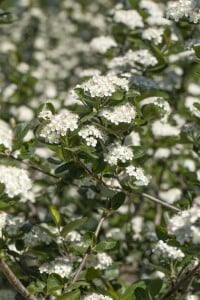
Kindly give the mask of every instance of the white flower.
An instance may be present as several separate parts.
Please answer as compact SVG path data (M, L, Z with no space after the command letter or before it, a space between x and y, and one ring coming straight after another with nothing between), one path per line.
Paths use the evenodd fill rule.
M132 151L129 147L118 144L111 144L108 148L108 152L109 153L105 154L105 161L106 161L111 165L117 165L118 161L120 161L124 163L127 161L132 160L133 156L133 152Z
M68 233L66 237L66 241L67 240L74 243L75 241L75 243L79 243L81 240L81 235L76 231L72 231Z
M178 200L179 200L182 194L182 191L180 189L176 188L172 188L166 191L159 191L159 197L163 200L171 204L172 204Z
M170 149L166 148L158 148L155 152L154 156L156 159L167 158L169 157L171 152Z
M128 176L133 177L136 179L135 184L139 186L145 186L149 184L149 180L150 180L148 176L145 175L144 170L140 167L136 167L131 165L131 166L126 167L126 174L127 172Z
M121 89L127 91L128 91L128 80L124 78L120 78L115 75L113 75L109 74L105 76L97 75L94 76L89 80L80 85L76 85L76 89L83 89L84 92L88 92L89 93L91 97L100 97L100 98L113 96L112 95L112 94Z
M119 125L119 123L130 123L135 119L136 115L136 111L134 106L128 103L126 103L126 104L118 106L116 106L112 108L104 109L100 111L99 115L103 117L116 125Z
M84 297L83 300L112 300L112 299L111 297L102 295L102 294L93 293L89 295Z
M63 278L67 277L67 279L70 275L72 271L72 266L68 258L58 257L54 260L48 263L44 263L39 269L40 273L45 273L50 274L54 273L57 274Z
M183 244L186 242L191 242L196 243L194 244L200 243L200 228L198 224L198 222L200 219L200 211L199 207L195 206L193 206L193 207L187 210L183 211L177 215L170 219L168 226L168 232L171 234L175 235L176 239L181 243L179 244Z
M141 17L136 10L116 10L114 16L114 21L117 23L121 23L125 25L131 29L134 30L132 29L138 28L142 28L144 25Z
M199 22L200 18L200 6L198 0L180 0L176 2L169 1L167 15L168 17L173 19L177 22L178 21L184 17L188 18L190 22L197 23Z
M73 113L68 110L67 110L62 111L62 112L51 117L50 123L49 123L43 127L40 133L40 137L44 138L46 142L50 143L51 144L58 144L61 136L65 136L68 130L73 131L77 128L78 128L78 124L77 123L79 118L78 115Z
M139 239L139 240L141 239L141 235L143 228L144 218L141 216L134 216L136 217L132 218L131 223L132 229L134 233L133 237L135 241L136 240Z
M153 251L155 254L160 255L164 258L168 258L174 260L178 259L178 260L183 258L185 256L183 252L179 249L175 247L170 246L163 241L161 240L159 240Z
M32 187L33 189L33 184L29 176L27 171L16 167L0 165L0 183L3 183L5 186L5 193L9 196L7 197L12 198L18 196L19 196L21 201L25 201L28 199L33 201L33 194L31 193Z
M152 27L145 29L142 33L142 38L146 40L152 41L157 45L161 43L162 43L163 36L164 30L163 28L150 28Z
M40 227L34 226L28 234L27 232L24 236L24 242L26 247L32 247L36 246L41 243L50 244L52 240L50 236L43 230Z
M102 54L106 53L108 49L113 48L111 47L116 47L117 45L113 38L112 38L108 36L101 36L96 38L95 39L94 37L90 43L90 47L92 51L101 53Z
M104 253L97 253L97 257L98 263L95 267L95 269L99 269L104 270L108 268L108 267L112 265L113 261L111 257L107 254L103 252Z
M85 125L78 133L78 135L82 137L86 142L88 146L90 146L95 147L97 143L98 139L105 141L106 140L106 136L104 132L97 128L96 126L92 125Z
M12 150L12 143L13 137L13 133L10 127L7 123L2 120L0 120L0 145L2 145L9 150Z

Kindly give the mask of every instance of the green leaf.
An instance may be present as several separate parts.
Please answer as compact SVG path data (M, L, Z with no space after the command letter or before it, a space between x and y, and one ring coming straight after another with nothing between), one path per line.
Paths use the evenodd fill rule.
M199 59L200 57L200 44L196 44L198 45L194 45L194 47L193 47L196 55Z
M98 252L103 252L107 250L113 249L116 245L116 241L111 238L109 238L100 242L96 245L95 250Z
M61 221L61 216L59 212L55 206L56 205L51 205L50 208L50 212L52 216L54 221L57 226L60 225Z
M101 271L98 269L96 269L92 267L90 268L88 268L86 273L85 277L87 281L90 281L96 278L100 275Z
M61 289L63 286L62 279L56 274L51 274L48 276L47 283L47 292L50 294L56 291Z
M163 227L159 225L157 226L156 227L156 233L159 240L161 240L166 241L169 237L168 233L166 229L166 228Z
M126 196L123 192L120 192L115 195L114 196L111 200L111 209L116 210L124 203Z
M136 287L135 294L136 300L149 300L149 298L146 292L147 291L142 288L138 287L137 289Z
M163 281L159 278L155 278L157 279L149 280L149 284L148 282L147 287L153 299L158 295L162 287L163 283Z
M134 300L136 299L134 295L134 290L135 292L136 288L140 287L141 288L145 288L146 286L144 281L140 281L133 283L133 284L128 287L127 287L125 292L120 299L125 300Z
M80 291L78 290L74 291L73 291L65 294L57 298L57 300L80 300Z
M64 237L70 232L81 226L86 223L86 221L89 219L86 217L72 221L64 226L61 232L61 235Z
M31 294L35 294L36 293L41 292L43 291L45 287L45 283L39 280L36 280L38 281L32 283L28 286L28 290Z
M159 106L152 103L151 104L147 104L142 107L142 113L145 120L147 121L159 119L162 117L163 117L164 113L163 108L162 110Z
M68 171L68 165L69 164L65 163L63 164L57 168L55 170L55 174L60 174L65 172Z
M15 126L14 131L14 140L13 145L14 143L14 148L17 149L21 147L19 146L21 146L23 142L23 138L25 137L29 130L31 126L30 123L22 122L24 123L20 123Z
M84 245L88 247L92 247L93 248L96 244L97 240L96 236L94 232L89 231L85 233L83 237Z

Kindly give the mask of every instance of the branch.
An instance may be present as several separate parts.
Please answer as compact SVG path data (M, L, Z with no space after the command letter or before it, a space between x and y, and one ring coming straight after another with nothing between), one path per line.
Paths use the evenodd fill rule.
M169 209L173 210L177 212L181 212L182 211L178 208L170 204L168 204L168 203L157 198L146 193L141 193L142 196L150 200L163 206Z
M0 268L11 284L21 295L24 299L31 300L38 300L32 295L31 295L24 285L21 282L15 275L6 263L1 258L0 260Z
M88 247L84 256L72 280L72 284L74 284L77 280L81 272L85 265L87 259L91 251L91 247ZM102 216L98 223L95 233L96 239L99 235L99 233L103 223L106 217L105 212L103 212Z
M188 274L174 285L160 300L166 300L171 299L171 296L175 294L181 287L186 287L188 284L196 274L199 271L200 267L200 261L197 266L191 270Z

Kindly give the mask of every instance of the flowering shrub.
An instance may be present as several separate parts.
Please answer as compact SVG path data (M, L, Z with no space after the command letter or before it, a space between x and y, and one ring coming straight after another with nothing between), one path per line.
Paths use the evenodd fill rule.
M0 228L0 299L99 300L135 300L200 299L199 282L200 263L199 259L200 241L200 120L200 0L159 1L147 0L127 0L123 1L101 0L95 1L49 0L43 1L19 0L1 2L0 25L1 42L0 51L1 68L0 73Z

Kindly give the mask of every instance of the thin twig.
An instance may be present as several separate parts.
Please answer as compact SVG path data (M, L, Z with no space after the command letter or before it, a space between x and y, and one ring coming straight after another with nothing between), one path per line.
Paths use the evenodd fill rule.
M36 296L31 295L24 285L21 282L15 275L9 267L4 260L0 259L0 268L9 281L12 285L20 294L24 299L31 300L38 300L34 297Z
M88 247L84 256L72 280L72 284L74 284L77 280L81 272L85 265L87 259L91 251L91 247ZM96 239L99 235L99 233L101 229L103 223L106 217L105 212L103 212L102 216L98 223L96 230L95 229L95 233Z
M150 200L154 201L154 202L166 207L167 208L168 208L177 212L181 212L182 211L178 208L170 204L166 203L166 202L159 199L146 193L141 193L142 196Z
M160 300L166 300L171 299L171 296L175 294L181 287L186 287L188 284L196 274L199 271L200 267L200 261L196 267L191 270L188 274L174 285Z

